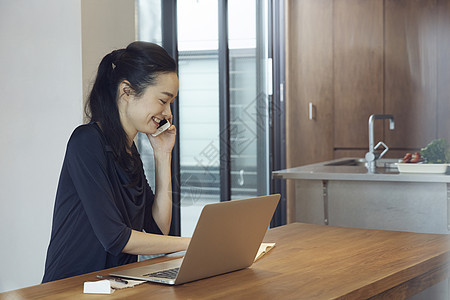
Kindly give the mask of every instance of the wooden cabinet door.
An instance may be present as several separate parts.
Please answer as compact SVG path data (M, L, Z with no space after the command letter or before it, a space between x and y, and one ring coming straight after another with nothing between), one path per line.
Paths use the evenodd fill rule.
M358 0L335 0L334 5L334 67L333 71L334 77L334 134L335 138L334 143L335 148L359 148L368 149L368 121L370 114L383 114L383 1L375 0L362 1ZM377 122L375 141L381 140L383 135L381 122Z
M287 31L286 92L286 121L287 167L293 167L326 160L333 159L333 132L332 49L332 0L296 0L289 2ZM315 119L309 121L308 107L310 102L314 105L316 113Z
M450 1L446 0L439 0L438 3L438 42L438 77L437 96L438 100L437 107L437 137L447 139L450 143Z
M385 129L386 142L389 147L400 148L420 148L436 137L437 125L436 119L437 99L437 41L436 37L437 9L437 0L385 0L385 113L393 114L395 118L395 131Z

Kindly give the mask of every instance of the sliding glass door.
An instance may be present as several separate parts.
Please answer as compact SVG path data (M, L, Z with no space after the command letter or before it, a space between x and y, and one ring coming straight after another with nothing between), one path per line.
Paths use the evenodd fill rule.
M266 75L266 32L264 1L248 0L231 0L224 7L222 1L212 0L177 0L178 51L180 86L180 158L181 190L181 234L187 236L191 235L203 206L208 203L251 197L268 193L268 145ZM224 108L220 85L229 87L225 94L229 98L225 100L228 106ZM228 46L227 53L219 48L219 40L225 36ZM228 122L220 127L219 120L228 112ZM228 56L225 69L219 66L224 55ZM226 30L219 24L221 17L228 16L225 21ZM223 164L228 164L228 174L223 175ZM229 190L228 197L224 198L223 188ZM228 144L227 151L220 148ZM223 81L228 78L228 83Z
M268 97L270 93L268 86L271 72L267 50L267 1L245 0L228 0L228 28L230 99L230 137L231 199L237 199L257 196L269 193L269 171L268 164L269 156Z
M191 236L200 213L205 204L251 197L270 193L270 105L272 90L272 66L268 51L269 21L269 0L162 0L172 2L176 10L172 24L176 24L173 37L176 41L175 53L178 63L180 85L177 108L173 109L178 116L179 177L175 183L175 195L179 198L174 209L178 210L180 234L184 236ZM152 173L152 151L142 142L140 146L147 173ZM161 12L161 3L156 0L138 0L138 9L158 5ZM159 28L153 35L157 36L161 32ZM144 35L138 38L145 40ZM159 42L157 37L152 41ZM156 9L149 14L155 14Z
M219 103L218 36L218 0L177 0L178 58L180 85L179 93L180 97L179 107L180 129L180 182L181 236L191 236L202 208L206 203L220 202L220 156Z

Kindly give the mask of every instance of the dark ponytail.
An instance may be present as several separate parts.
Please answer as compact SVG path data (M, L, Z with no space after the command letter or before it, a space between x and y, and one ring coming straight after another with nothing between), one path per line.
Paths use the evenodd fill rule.
M133 42L125 49L115 50L105 56L100 63L94 84L85 106L85 112L90 121L99 123L108 143L112 148L116 159L122 167L133 175L133 180L137 180L141 162L138 154L134 147L129 148L128 138L120 122L118 107L117 103L118 99L118 88L121 82L125 80L129 82L134 95L137 97L141 96L147 87L154 84L157 76L162 73L176 72L176 63L163 48L155 44L146 42Z

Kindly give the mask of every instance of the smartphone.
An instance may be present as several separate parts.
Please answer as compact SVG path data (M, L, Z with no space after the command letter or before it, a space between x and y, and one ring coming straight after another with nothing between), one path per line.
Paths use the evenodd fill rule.
M171 126L170 122L168 120L164 119L165 120L161 120L157 129L157 131L151 135L155 137L157 136L166 130Z

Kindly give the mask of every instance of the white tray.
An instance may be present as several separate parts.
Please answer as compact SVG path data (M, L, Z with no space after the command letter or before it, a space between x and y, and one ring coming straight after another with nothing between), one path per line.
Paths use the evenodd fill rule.
M400 173L422 173L441 174L446 173L447 169L450 164L434 164L414 163L396 163L396 164Z

